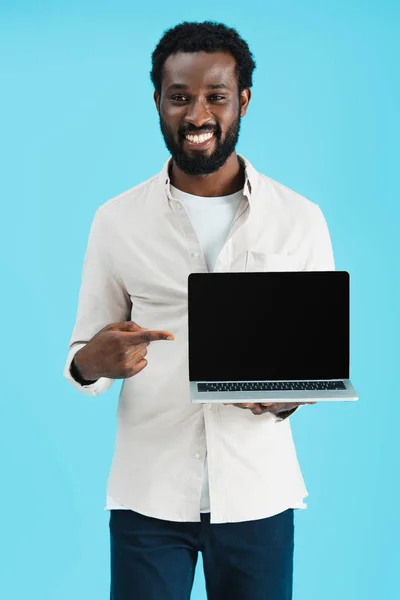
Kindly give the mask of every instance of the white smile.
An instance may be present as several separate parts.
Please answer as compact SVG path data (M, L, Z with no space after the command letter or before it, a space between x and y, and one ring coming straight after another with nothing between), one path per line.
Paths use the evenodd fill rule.
M210 132L205 134L199 135L191 135L189 134L185 136L186 139L192 143L198 144L203 143L207 141L213 137L214 133Z

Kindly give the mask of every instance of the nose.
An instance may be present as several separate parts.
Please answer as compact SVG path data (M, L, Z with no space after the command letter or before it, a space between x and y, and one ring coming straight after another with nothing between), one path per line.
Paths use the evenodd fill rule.
M210 120L210 113L204 100L200 98L192 101L188 106L185 117L185 122L189 123L198 128L200 128L206 123Z

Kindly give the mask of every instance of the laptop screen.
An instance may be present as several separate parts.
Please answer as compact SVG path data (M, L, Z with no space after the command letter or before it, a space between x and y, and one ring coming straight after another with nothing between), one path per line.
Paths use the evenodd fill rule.
M189 275L188 286L189 348L189 376L191 381L294 380L349 378L349 274L344 271L332 271L326 272L303 271L299 272L227 273L194 273Z

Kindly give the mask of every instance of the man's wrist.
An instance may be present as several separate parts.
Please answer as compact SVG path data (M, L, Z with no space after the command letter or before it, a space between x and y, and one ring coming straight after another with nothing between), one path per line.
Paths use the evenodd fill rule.
M275 415L278 421L281 421L286 419L289 417L297 410L298 406L293 407L295 408L287 409L285 408L281 410L277 413Z
M73 379L82 385L90 385L94 383L95 383L96 379L94 380L88 380L84 379L77 366L75 361L75 357L74 357L71 363L70 368L70 372Z

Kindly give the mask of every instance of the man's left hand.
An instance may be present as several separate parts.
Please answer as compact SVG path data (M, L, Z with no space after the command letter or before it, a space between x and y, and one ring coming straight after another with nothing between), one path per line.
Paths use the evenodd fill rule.
M259 415L268 412L273 415L278 416L281 411L288 411L296 408L301 405L316 404L316 402L310 402L288 403L272 403L265 402L261 403L235 403L231 405L243 409L250 409L254 415ZM224 405L228 405L225 402Z

